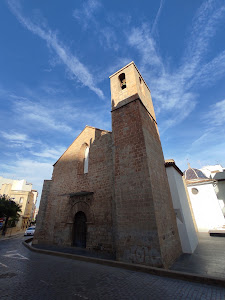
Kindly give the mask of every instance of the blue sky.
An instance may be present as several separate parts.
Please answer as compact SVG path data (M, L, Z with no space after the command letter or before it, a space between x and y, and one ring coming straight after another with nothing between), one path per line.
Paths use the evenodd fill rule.
M131 61L135 62L151 91L165 158L173 158L182 170L187 169L187 159L193 167L199 168L205 165L219 163L225 167L225 40L224 36L225 20L225 2L220 0L212 1L149 0L137 1L69 0L65 1L53 0L20 0L1 0L0 5L0 97L1 108L0 129L1 138L0 143L0 175L8 178L23 179L33 183L33 188L38 189L40 198L43 180L51 178L53 164L87 124L103 129L111 130L110 96L110 87L109 76Z

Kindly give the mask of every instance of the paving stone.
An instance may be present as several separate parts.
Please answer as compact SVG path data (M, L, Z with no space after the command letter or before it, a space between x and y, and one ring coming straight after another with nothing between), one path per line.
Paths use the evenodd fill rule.
M182 254L178 260L172 265L170 269L173 270L199 274L209 276L217 277L225 280L225 257L224 253L225 245L225 237L217 237L211 236L207 233L198 233L199 243L194 253L192 254Z
M0 266L0 274L17 274L14 276L6 276L0 277L0 291L1 299L19 300L22 299L42 300L49 299L63 300L72 299L130 299L155 299L159 300L170 299L174 300L179 299L221 299L225 299L225 288L189 282L173 279L117 268L58 257L31 252L20 243L25 238L18 237L0 242L0 263L8 267ZM14 253L14 256L3 256ZM15 254L19 253L22 257Z

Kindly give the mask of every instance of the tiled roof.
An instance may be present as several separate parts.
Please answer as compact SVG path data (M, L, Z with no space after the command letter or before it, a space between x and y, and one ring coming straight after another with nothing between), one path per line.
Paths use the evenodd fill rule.
M186 180L201 179L208 179L203 173L203 172L197 169L191 168L189 167L186 171L185 169L184 175Z

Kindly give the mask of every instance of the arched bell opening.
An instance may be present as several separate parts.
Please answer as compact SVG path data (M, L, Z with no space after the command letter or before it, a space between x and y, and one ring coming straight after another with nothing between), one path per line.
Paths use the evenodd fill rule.
M119 76L119 78L121 89L125 89L126 87L126 82L125 73L121 73Z

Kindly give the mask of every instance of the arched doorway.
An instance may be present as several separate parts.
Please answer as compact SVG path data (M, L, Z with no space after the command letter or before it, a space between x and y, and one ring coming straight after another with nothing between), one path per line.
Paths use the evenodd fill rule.
M86 225L87 219L84 213L85 212L80 211L75 214L73 230L73 246L77 247L86 248L86 237L87 227Z

